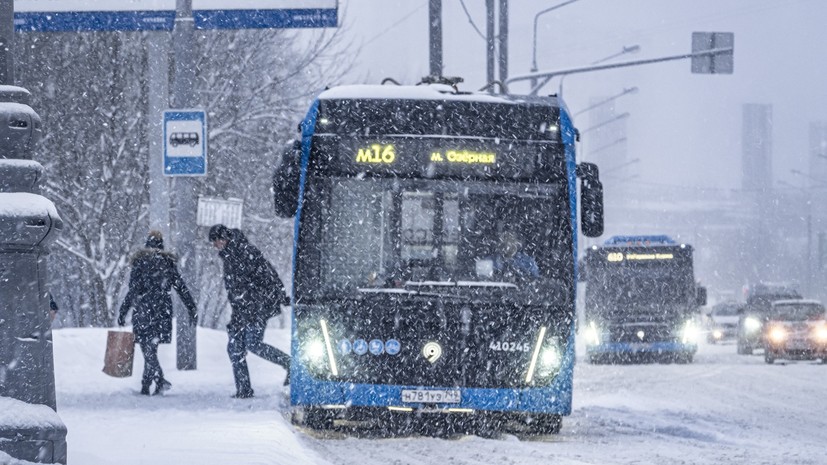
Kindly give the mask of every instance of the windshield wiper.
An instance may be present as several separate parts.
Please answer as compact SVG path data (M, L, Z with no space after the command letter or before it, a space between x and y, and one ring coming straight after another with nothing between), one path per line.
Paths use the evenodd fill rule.
M357 288L358 291L365 294L389 294L411 296L432 297L436 297L450 299L459 299L468 300L470 297L453 294L449 294L434 292L430 292L419 290L415 290L399 288Z
M468 287L481 287L504 288L518 289L517 285L512 283L497 281L409 281L404 284L405 287L449 287L453 288Z

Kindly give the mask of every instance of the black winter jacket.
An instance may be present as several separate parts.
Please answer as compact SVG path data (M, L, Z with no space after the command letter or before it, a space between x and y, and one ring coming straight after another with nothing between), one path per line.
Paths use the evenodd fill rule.
M136 253L133 257L128 293L120 308L119 315L119 323L124 320L129 310L133 308L132 323L136 342L148 341L157 338L160 343L170 343L171 339L173 311L171 289L175 288L189 313L191 318L195 319L197 310L196 305L177 268L175 256L162 250L147 248Z
M227 329L234 331L250 325L263 325L268 318L280 313L280 305L289 305L289 300L286 295L283 285L274 267L266 260L261 251L249 242L240 230L232 229L232 236L219 254L223 261L225 287L232 310L231 319Z

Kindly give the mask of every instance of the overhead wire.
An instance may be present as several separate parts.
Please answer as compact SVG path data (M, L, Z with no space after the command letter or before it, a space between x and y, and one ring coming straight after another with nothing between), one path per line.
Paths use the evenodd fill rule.
M473 28L477 33L483 40L487 40L485 36L477 26L474 22L465 4L464 0L460 0L461 7L462 7L469 22Z
M405 21L416 13L424 8L428 4L426 2L419 5L419 6L412 10L401 18L370 38L361 45L363 46L368 45L379 38L392 29L400 24Z
M674 30L678 26L688 24L692 24L703 21L714 21L729 18L736 16L746 16L765 11L783 7L789 7L788 3L779 2L775 0L771 0L761 4L752 4L748 7L740 8L727 11L687 18L682 18L661 24L654 27L638 31L628 35L607 37L603 39L588 42L578 41L577 45L571 46L561 46L560 50L565 50L564 52L547 54L551 57L558 57L571 54L574 52L593 49L596 45L609 43L614 45L619 41L632 41L647 37L652 36L664 31Z

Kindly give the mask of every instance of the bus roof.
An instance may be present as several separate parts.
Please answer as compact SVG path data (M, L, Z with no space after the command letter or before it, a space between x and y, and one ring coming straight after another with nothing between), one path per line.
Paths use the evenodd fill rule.
M793 305L816 305L821 306L822 304L820 301L811 299L785 299L781 300L776 300L771 303L772 306Z
M613 236L607 239L603 244L607 246L642 246L673 245L677 245L677 243L667 235L636 235L632 236Z
M471 102L510 104L522 104L529 103L553 106L562 106L560 100L555 96L533 96L502 94L493 94L481 92L458 92L452 86L443 84L412 85L346 85L334 87L326 90L319 95L319 100L358 100L362 99L405 100L447 100Z

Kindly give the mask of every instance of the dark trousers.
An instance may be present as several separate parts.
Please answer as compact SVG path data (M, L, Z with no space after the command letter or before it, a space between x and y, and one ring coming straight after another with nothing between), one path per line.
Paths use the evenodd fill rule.
M157 339L152 339L148 340L141 340L139 343L145 361L142 382L142 387L148 388L153 381L160 382L163 378L163 372L157 354L159 343Z
M265 329L264 325L252 324L237 330L230 330L227 349L232 367L238 394L253 394L246 357L248 351L268 361L288 369L290 364L290 356L278 349L262 341Z

